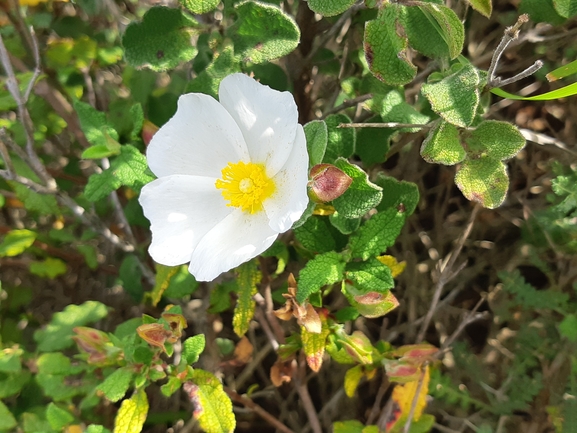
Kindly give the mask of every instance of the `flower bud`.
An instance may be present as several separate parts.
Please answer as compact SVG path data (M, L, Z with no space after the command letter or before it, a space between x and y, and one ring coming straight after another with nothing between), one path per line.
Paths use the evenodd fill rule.
M352 178L335 166L330 164L316 164L310 171L310 175L311 179L308 184L309 197L314 201L318 203L322 203L332 201L340 196L348 189L352 182Z
M148 145L154 135L159 129L160 128L148 120L145 119L143 125L141 132L141 136L145 145Z

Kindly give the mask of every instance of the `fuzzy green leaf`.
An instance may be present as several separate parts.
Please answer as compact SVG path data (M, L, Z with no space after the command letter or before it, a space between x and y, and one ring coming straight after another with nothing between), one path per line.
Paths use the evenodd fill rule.
M302 347L305 354L307 363L313 371L318 372L322 365L326 344L327 338L330 333L330 329L327 325L326 319L322 318L322 330L318 333L309 332L304 326L301 326L301 337Z
M304 125L304 129L307 145L307 149L309 156L309 166L313 166L322 162L327 147L328 137L328 133L327 124L321 120L314 120Z
M345 273L347 279L352 281L356 288L363 292L371 292L386 293L390 289L394 287L394 283L390 268L374 258L372 258L365 262L352 262L347 265Z
M39 330L34 333L34 339L38 344L37 349L42 352L61 350L71 346L74 341L70 338L73 334L72 329L77 326L83 326L97 321L107 316L108 311L105 305L95 301L88 301L80 305L69 305L61 312L54 314L49 324L44 328Z
M124 396L130 385L134 374L132 370L126 367L116 370L101 383L98 385L97 390L101 391L109 401L113 402L117 402Z
M365 426L360 422L356 420L349 420L347 421L341 421L333 423L333 433L362 433Z
M324 253L335 250L336 244L334 239L330 231L325 218L317 217L313 216L307 220L304 224L295 229L294 232L297 241L301 243L303 247L312 252L317 253Z
M383 8L379 13L377 19L367 22L365 26L364 46L365 56L370 70L376 78L390 85L403 85L408 83L414 79L417 69L408 58L407 53L408 42L406 38L400 35L397 31L400 7L395 4L385 3Z
M410 45L416 50L429 57L436 58L447 58L454 59L461 53L464 41L464 27L455 12L445 6L431 3L420 2L417 6L408 6L401 9L402 22L406 32Z
M334 163L336 159L340 157L347 158L353 154L355 148L356 134L354 128L337 128L342 123L351 123L351 119L347 116L343 114L334 114L329 116L325 119L328 130L328 140L325 153L322 162L327 163Z
M381 116L384 122L393 122L419 124L425 124L429 121L429 117L419 112L411 105L406 102L404 97L399 90L393 90L386 94L382 100ZM410 132L415 132L419 129L413 128L402 128L401 131L406 130Z
M552 0L522 0L519 6L519 13L529 13L532 22L547 22L554 25L559 25L565 22L565 18L559 15L555 9Z
M204 351L205 345L205 337L202 333L197 335L193 336L186 339L183 344L183 358L188 365L192 364L198 361L200 354Z
M349 247L353 257L365 260L371 257L375 257L385 251L389 247L393 245L401 230L405 221L405 215L394 208L390 208L373 216L356 232L350 236Z
M20 373L22 369L21 364L20 358L23 352L21 349L6 348L0 352L0 372L5 373Z
M423 142L420 152L424 160L430 163L434 163L448 165L454 165L464 160L467 155L460 141L458 129L453 125L440 119L435 124Z
M155 6L146 12L141 23L134 22L128 25L122 40L125 51L126 62L134 66L147 66L156 71L162 71L174 68L183 62L191 60L197 53L196 48L191 44L189 28L196 26L196 21L179 10L160 6Z
M225 77L233 73L241 72L239 62L234 54L232 44L223 48L220 53L214 53L212 62L194 79L186 86L186 92L204 93L212 96L218 99L218 91L220 83Z
M25 229L15 229L17 230L12 230L7 233L0 244L0 257L13 257L22 253L33 244L36 238L36 233Z
M51 215L49 216L61 215L61 211L54 195L50 195L40 194L34 191L22 184L12 181L7 181L16 194L18 199L22 201L27 211L39 213L41 215Z
M492 0L468 0L472 8L483 15L488 18L491 16L492 10Z
M381 173L374 182L382 188L384 193L381 203L377 206L377 210L380 212L384 211L390 208L394 208L399 212L404 214L405 218L411 215L415 210L420 198L418 187L415 183L404 181L399 181L392 177L386 176Z
M318 255L307 263L304 268L300 271L298 283L297 301L302 304L311 294L319 291L323 286L336 283L342 279L345 267L345 263L341 255L333 251Z
M255 304L253 297L257 292L257 285L260 281L261 275L257 268L256 261L253 260L243 264L237 268L238 274L237 282L238 286L237 293L238 297L234 312L233 321L233 330L240 338L248 331L250 323L254 315Z
M130 399L123 400L123 401L116 417L113 433L140 433L145 422L149 407L147 396L144 390L140 389L134 393Z
M446 121L454 125L462 127L466 127L471 125L476 115L480 100L481 75L478 69L471 65L466 65L456 72L433 84L423 84L422 88L422 92L431 104L433 110Z
M481 123L475 130L471 131L463 130L460 137L464 138L465 146L468 156L473 159L485 156L498 160L504 160L509 159L516 155L525 145L525 139L516 126L505 122L493 120L489 120Z
M577 0L553 0L553 4L555 9L559 15L565 18L571 18L577 14Z
M342 216L337 211L329 216L329 220L332 225L343 234L347 235L352 233L357 230L360 225L360 218L347 218Z
M179 0L180 3L194 14L203 14L209 12L213 10L217 7L221 0Z
M362 216L371 209L378 205L382 198L383 194L382 189L378 186L370 182L366 173L356 165L351 164L343 158L340 158L335 161L336 166L353 179L353 181L345 193L332 202L334 207L341 217L348 218L357 218Z
M397 131L391 128L362 128L357 131L356 140L355 152L360 158L364 167L368 167L372 165L381 163L385 161L390 147L390 139ZM381 123L383 119L379 116L367 119L367 123Z
M119 154L120 152L120 145L118 142L119 137L117 131L111 126L107 122L105 113L98 111L90 105L77 100L74 104L74 108L79 118L81 129L92 146L82 152L82 158L88 159L93 158L102 158Z
M234 431L236 424L231 401L224 391L223 387L219 380L211 373L200 369L195 369L190 380L194 383L184 389L189 393L189 397L195 402L195 406L193 414L194 418L198 420L200 426L206 433L231 433Z
M482 158L471 160L467 159L459 169L455 177L455 183L467 199L481 203L485 208L493 209L501 205L506 196L509 180L505 164L498 160L487 157L480 157Z
M248 0L240 3L235 7L238 15L238 19L233 26L229 27L228 34L234 42L235 54L239 55L244 62L262 63L285 56L294 50L298 45L300 38L300 31L294 20L277 6Z
M337 15L345 11L355 3L355 0L307 0L310 8L312 10L315 12L325 16L332 16Z
M47 405L46 411L46 418L53 430L61 431L68 425L74 421L74 416L67 411L59 407L52 402Z
M7 431L12 429L17 426L17 422L13 415L2 401L0 401L0 431Z
M37 359L36 363L38 370L39 374L61 375L65 375L70 373L71 365L70 359L58 351L54 353L44 353Z
M85 188L85 195L87 199L94 202L107 196L121 186L128 186L138 191L147 183L153 180L153 177L146 173L147 165L145 156L137 149L130 145L123 145L121 148L121 153L111 161L110 167L101 173L91 175Z

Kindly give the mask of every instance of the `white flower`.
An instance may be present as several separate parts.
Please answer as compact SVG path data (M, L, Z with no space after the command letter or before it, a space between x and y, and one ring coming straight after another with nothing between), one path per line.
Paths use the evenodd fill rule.
M303 127L297 123L297 108L291 93L275 91L242 74L233 74L222 80L219 90L219 102L207 95L192 93L179 97L177 112L153 137L147 149L148 166L158 178L144 187L139 200L146 216L151 222L152 242L149 248L150 255L157 262L170 267L190 262L189 270L199 281L211 281L223 272L235 267L262 253L302 215L308 203L306 187L307 183L308 158Z

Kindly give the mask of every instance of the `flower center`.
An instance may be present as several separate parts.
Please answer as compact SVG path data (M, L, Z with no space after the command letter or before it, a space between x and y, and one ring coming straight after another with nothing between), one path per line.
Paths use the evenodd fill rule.
M264 166L261 164L248 163L240 162L236 163L230 163L222 169L222 179L218 179L215 184L216 188L222 190L222 194L225 199L229 201L228 206L240 207L244 211L253 214L263 209L262 203L275 192L275 183L266 175Z

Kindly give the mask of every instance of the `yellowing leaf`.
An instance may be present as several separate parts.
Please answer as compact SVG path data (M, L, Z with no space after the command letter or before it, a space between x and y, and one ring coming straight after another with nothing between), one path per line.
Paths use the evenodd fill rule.
M394 388L392 396L393 400L397 403L401 410L401 415L400 419L407 417L411 409L412 403L416 393L419 390L420 380L409 382L403 385L398 385ZM429 367L426 365L424 375L422 375L422 383L413 415L413 420L418 421L421 416L426 405L426 397L428 393L428 389L430 378Z
M12 230L8 232L0 244L0 257L11 257L16 256L22 253L33 244L36 238L36 233L25 229L21 229L17 230Z
M226 433L233 432L236 426L236 423L232 408L232 403L224 391L223 387L219 380L211 373L200 369L195 369L192 375L191 382L187 382L182 386L195 407L193 414L194 418L198 420L200 426L206 433Z
M306 357L307 363L313 371L318 372L322 365L324 352L325 352L326 341L330 331L327 324L326 312L322 312L319 314L322 324L322 328L320 333L315 333L309 332L303 325L301 328L301 336L302 344Z
M241 265L238 269L238 299L234 310L233 325L234 332L241 338L248 330L250 322L254 316L255 304L253 297L257 292L257 283L261 280L261 275L257 268L255 261L251 261Z
M156 306L160 300L163 294L169 286L171 278L176 274L180 267L172 267L159 264L156 264L156 268L155 285L151 292L148 295L151 300L152 305Z
M132 397L123 401L116 417L113 433L140 433L145 422L149 407L149 405L145 391L141 389L134 393Z
M346 372L344 380L344 388L346 395L351 399L354 395L359 383L363 376L363 370L362 365L358 365L351 368Z

